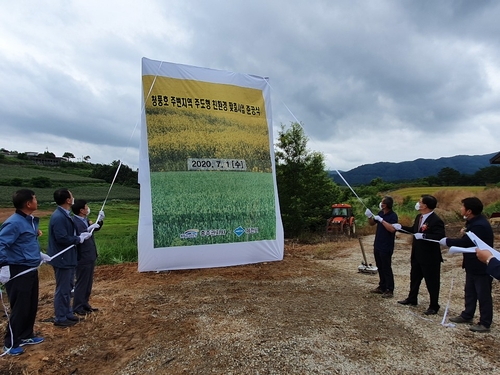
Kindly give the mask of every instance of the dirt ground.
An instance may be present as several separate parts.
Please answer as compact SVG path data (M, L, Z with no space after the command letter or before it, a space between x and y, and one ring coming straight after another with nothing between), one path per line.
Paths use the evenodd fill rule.
M0 223L4 222L5 220L15 212L15 208L0 208ZM48 211L46 210L37 210L35 216L40 217L51 215L53 212L53 210Z
M457 315L462 310L464 273L460 268L461 256L446 255L442 269L441 308L438 315L429 317L422 315L428 304L428 295L423 284L418 307L408 307L397 304L396 300L406 298L409 284L409 236L400 234L397 239L393 265L396 281L395 299L383 299L368 292L377 285L378 275L361 274L356 271L362 260L359 239L340 240L316 245L286 244L284 261L223 268L147 273L137 273L137 263L97 267L91 304L100 309L73 327L61 329L43 321L53 316L53 296L55 284L51 267L45 265L40 268L40 305L35 329L46 339L41 345L25 347L25 353L17 357L3 356L0 360L0 374L319 374L437 374L494 373L499 366L500 325L493 324L491 333L482 334L472 333L467 326L446 327L441 324L446 305L450 298L449 316ZM494 281L495 318L500 319L500 286ZM362 240L369 259L373 260L372 249L373 235L366 235ZM6 325L6 318L0 318L2 333ZM449 237L456 228L448 231Z

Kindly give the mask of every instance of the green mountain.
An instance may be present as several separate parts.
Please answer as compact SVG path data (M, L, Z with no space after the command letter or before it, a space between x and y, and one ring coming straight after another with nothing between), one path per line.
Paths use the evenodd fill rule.
M490 159L497 154L492 152L492 154L471 156L467 155L461 155L436 159L425 159L421 158L413 161L408 161L396 163L386 162L380 162L372 164L365 164L348 171L339 171L349 184L354 185L361 185L370 183L374 178L380 178L387 182L397 182L413 180L430 176L434 176L444 168L452 168L463 174L471 175L477 172L479 169L491 166ZM343 181L336 171L329 171L331 178L338 184L344 185Z

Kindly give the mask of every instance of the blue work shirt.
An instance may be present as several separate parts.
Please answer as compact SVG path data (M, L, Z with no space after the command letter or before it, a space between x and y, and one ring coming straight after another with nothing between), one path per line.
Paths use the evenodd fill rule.
M382 223L377 221L377 225L375 238L374 243L374 251L383 253L392 254L394 250L395 232L392 233L387 230ZM378 214L382 219L388 223L393 224L398 223L398 217L396 213L392 210L385 214L382 210Z
M41 261L40 248L38 241L38 229L39 219L31 215L27 215L17 209L16 212L5 221L0 228L0 264L19 265L30 267L35 267L39 266Z

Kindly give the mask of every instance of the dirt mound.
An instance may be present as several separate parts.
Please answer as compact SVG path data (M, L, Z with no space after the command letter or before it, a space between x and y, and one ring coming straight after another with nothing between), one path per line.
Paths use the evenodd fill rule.
M358 239L325 243L313 246L286 245L284 261L233 267L152 273L138 273L136 264L97 267L91 304L100 310L73 327L61 329L42 321L52 316L54 285L52 269L47 265L41 268L40 305L36 328L47 341L39 345L26 347L26 353L18 357L1 357L0 374L232 374L349 374L372 373L399 374L464 373L494 372L500 363L497 352L500 330L494 323L490 334L474 334L465 326L445 327L440 324L450 295L450 315L456 315L462 310L464 273L460 268L461 256L447 256L442 268L441 310L437 316L427 317L421 314L427 307L429 297L423 285L418 307L399 306L396 300L405 298L409 287L409 236L398 235L394 258L396 286L395 299L383 299L367 291L377 286L378 276L356 273L362 258ZM372 249L373 236L366 236L363 241L369 259L373 260ZM499 284L494 282L494 300L500 300ZM500 319L498 303L495 307L495 319ZM4 317L1 329L7 324ZM455 285L450 293L452 279Z

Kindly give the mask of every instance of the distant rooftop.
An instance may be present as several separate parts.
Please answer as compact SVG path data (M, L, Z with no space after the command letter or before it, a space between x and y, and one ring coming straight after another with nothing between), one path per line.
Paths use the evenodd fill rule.
M490 159L490 164L500 164L500 152L498 153Z

